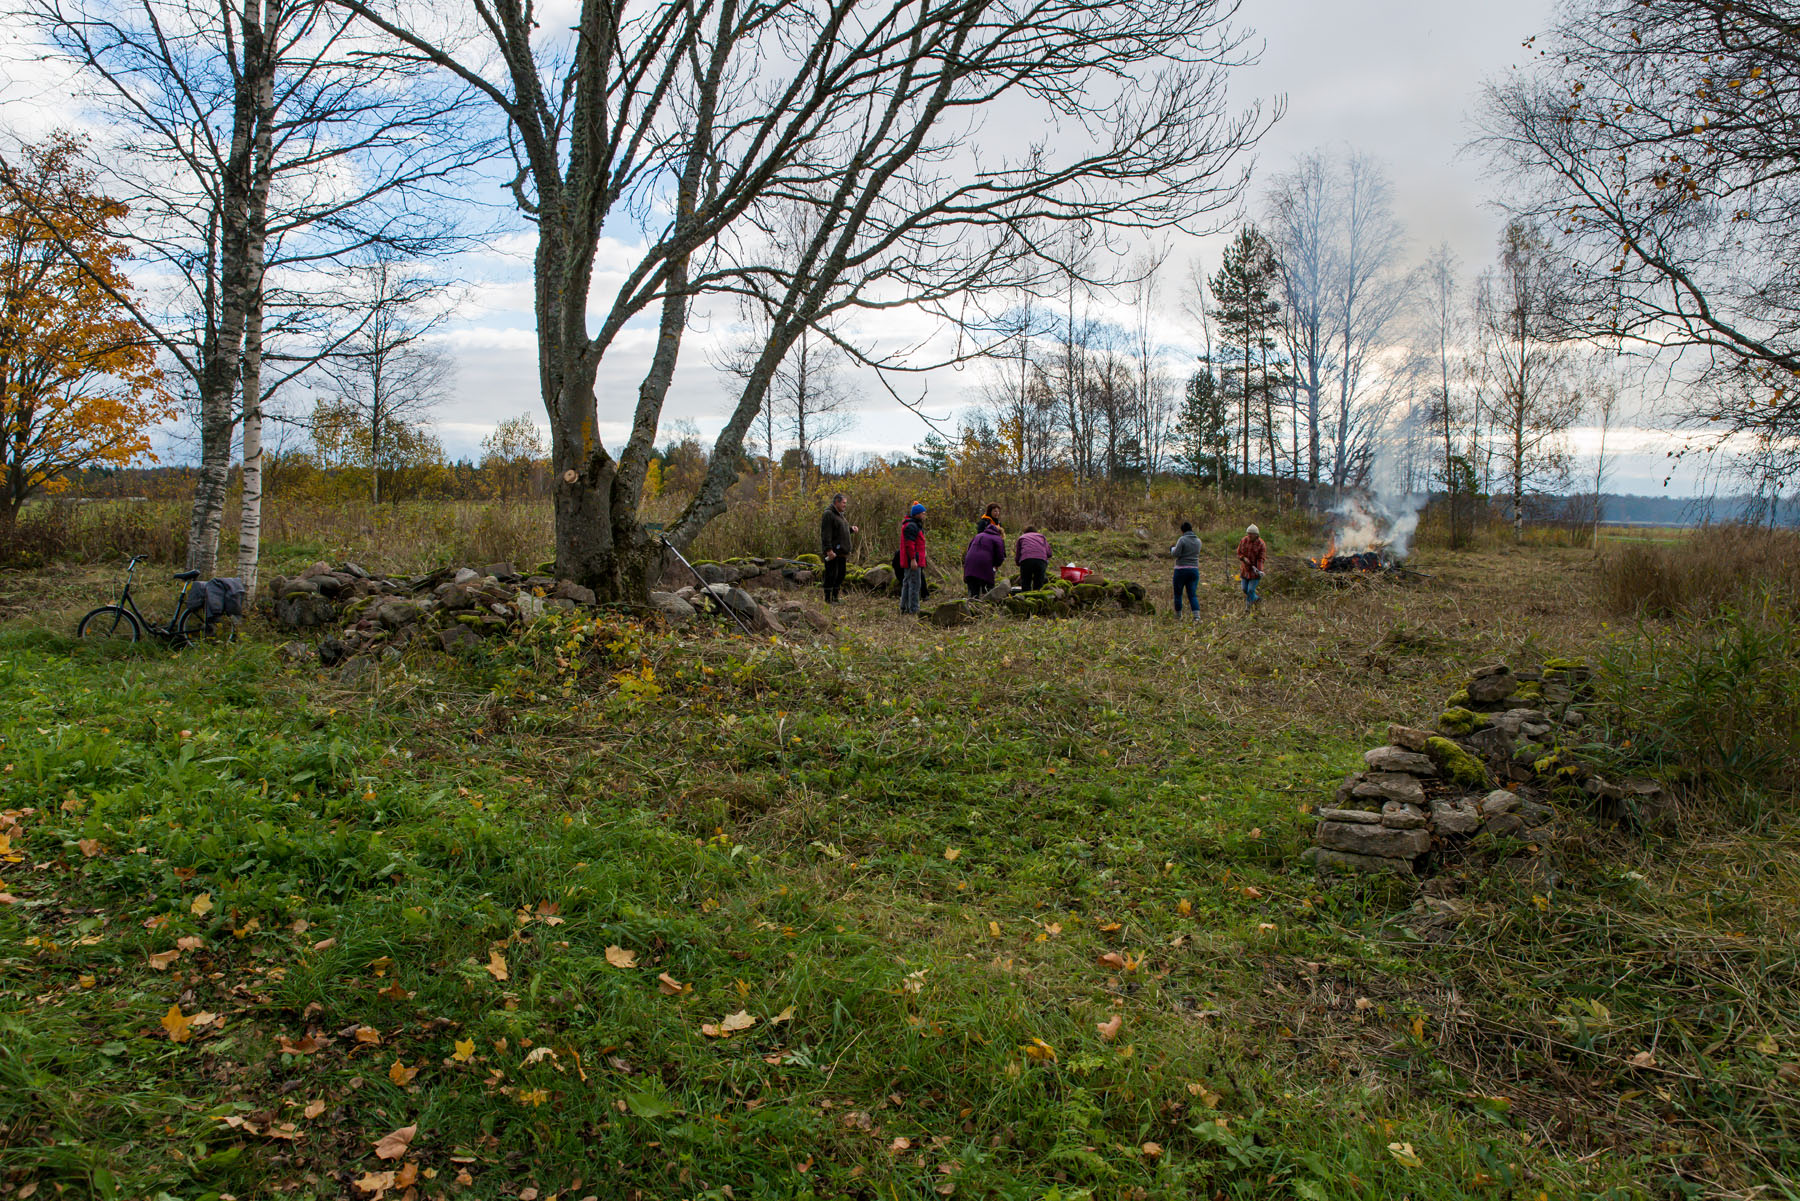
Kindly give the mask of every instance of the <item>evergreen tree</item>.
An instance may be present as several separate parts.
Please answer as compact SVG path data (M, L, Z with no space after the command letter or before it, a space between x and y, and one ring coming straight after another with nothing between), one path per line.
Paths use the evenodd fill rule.
M1273 295L1278 276L1278 266L1272 246L1253 224L1247 224L1226 250L1220 267L1210 283L1215 303L1212 313L1228 343L1233 366L1224 373L1227 392L1234 396L1238 413L1242 485L1248 489L1252 413L1260 409L1264 436L1269 446L1270 471L1275 471L1273 393L1277 382L1270 367L1280 309Z
M1210 363L1203 361L1202 366L1188 379L1177 421L1177 435L1181 463L1188 473L1198 479L1207 479L1222 490L1230 451L1230 414L1224 397Z

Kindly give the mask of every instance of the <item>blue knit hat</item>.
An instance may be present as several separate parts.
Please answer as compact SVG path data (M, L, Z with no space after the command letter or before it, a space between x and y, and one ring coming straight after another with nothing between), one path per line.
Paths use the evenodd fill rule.
M910 512L910 516L922 516L926 511L926 506L922 503L915 502L911 507Z

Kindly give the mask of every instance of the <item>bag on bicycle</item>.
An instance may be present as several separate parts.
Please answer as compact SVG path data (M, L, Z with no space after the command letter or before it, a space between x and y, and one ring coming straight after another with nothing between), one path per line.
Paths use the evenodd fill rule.
M237 577L214 578L204 583L202 601L208 626L222 616L243 617L247 589L242 579Z

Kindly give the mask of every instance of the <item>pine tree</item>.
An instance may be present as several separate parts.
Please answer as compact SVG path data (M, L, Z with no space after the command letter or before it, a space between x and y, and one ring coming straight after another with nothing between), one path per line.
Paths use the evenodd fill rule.
M1188 380L1177 420L1177 436L1182 464L1195 478L1209 478L1215 487L1222 490L1230 448L1230 414L1211 365L1205 362Z
M1210 283L1215 303L1213 315L1227 341L1233 365L1224 382L1237 385L1234 391L1238 410L1241 463L1241 486L1247 491L1250 468L1251 413L1261 407L1264 433L1270 444L1270 469L1275 470L1272 405L1275 383L1270 365L1280 308L1273 295L1279 269L1272 246L1254 225L1246 225L1226 250L1220 267Z

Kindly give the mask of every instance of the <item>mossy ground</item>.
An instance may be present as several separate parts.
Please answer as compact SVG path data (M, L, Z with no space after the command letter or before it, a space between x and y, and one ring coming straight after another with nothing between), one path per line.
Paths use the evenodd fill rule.
M1198 625L1106 612L1055 623L989 617L946 632L899 619L889 598L851 595L836 642L757 642L706 631L667 637L618 619L542 622L525 641L386 665L355 691L277 661L266 632L234 647L104 652L63 637L108 573L5 579L14 620L0 636L0 808L13 815L0 868L0 955L0 1190L132 1198L367 1197L394 1171L425 1197L967 1197L1522 1198L1740 1196L1794 1185L1800 1154L1795 1087L1777 1074L1800 1046L1800 877L1789 819L1758 835L1693 829L1674 841L1569 825L1564 842L1434 908L1396 881L1319 882L1299 863L1316 805L1394 720L1425 725L1473 665L1590 649L1606 636L1579 601L1583 555L1536 551L1420 562L1432 581L1268 604L1247 620L1223 567L1205 580L1214 611ZM1159 564L1101 558L1110 578L1167 588ZM383 1134L417 1125L405 1155L376 1157ZM757 1022L726 1039L703 1032L741 1010ZM161 1019L217 1014L174 1043Z

